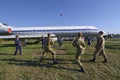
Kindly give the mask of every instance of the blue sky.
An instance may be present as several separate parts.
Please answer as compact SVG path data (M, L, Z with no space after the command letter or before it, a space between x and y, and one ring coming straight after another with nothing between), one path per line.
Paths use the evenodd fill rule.
M120 0L0 0L0 22L6 23L9 25L16 26L82 26L86 25L91 26L95 26L98 28L107 32L114 33L120 33ZM58 15L62 12L63 16Z

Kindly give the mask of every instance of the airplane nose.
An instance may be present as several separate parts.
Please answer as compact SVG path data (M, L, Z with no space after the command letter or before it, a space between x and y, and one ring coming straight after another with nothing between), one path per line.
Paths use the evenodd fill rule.
M11 33L12 32L11 28L8 28L8 33Z

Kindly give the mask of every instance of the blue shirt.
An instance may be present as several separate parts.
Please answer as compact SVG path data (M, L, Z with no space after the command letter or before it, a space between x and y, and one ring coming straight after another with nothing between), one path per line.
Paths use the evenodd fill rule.
M15 39L15 45L17 46L21 46L21 41L19 39Z

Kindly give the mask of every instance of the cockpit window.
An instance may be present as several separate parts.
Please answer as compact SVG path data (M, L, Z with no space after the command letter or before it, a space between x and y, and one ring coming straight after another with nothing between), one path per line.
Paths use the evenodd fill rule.
M7 26L7 24L5 23L2 24L5 26Z

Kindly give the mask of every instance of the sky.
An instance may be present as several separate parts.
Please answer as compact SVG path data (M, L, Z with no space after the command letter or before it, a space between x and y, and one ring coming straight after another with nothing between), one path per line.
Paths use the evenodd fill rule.
M108 33L120 33L120 0L0 0L0 22L5 23L12 26L19 27L27 27L48 26L96 26L98 29L103 30ZM62 13L62 16L59 15Z

